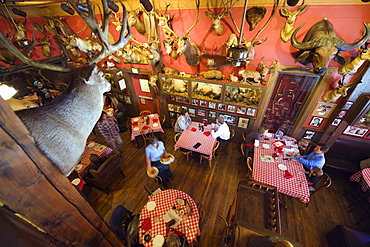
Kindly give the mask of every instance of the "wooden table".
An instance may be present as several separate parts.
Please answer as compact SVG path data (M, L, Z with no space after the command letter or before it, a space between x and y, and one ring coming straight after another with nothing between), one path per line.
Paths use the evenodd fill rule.
M161 125L159 115L155 113L156 114L152 114L145 116L149 118L149 122L148 124L144 121L142 116L132 118L131 121L131 126L132 130L131 135L131 140L135 140L135 137L141 135L141 130L145 134L149 132L149 129L152 129L154 133L155 132L160 132L164 133L164 131Z
M152 197L141 210L139 224L139 237L144 246L153 246L153 239L158 235L167 236L169 231L163 218L164 215L175 206L179 210L173 211L179 215L182 220L175 230L184 234L189 244L196 238L199 228L199 213L196 204L191 197L182 191L170 189L159 192ZM178 204L177 199L184 199L189 204L191 211L191 216L186 206ZM149 202L155 202L155 207L153 211L148 211L147 206ZM146 234L149 234L151 238L148 243L144 239ZM177 212L182 210L184 211L184 216Z
M111 153L113 150L110 148L104 145L97 143L93 141L89 141L91 142L88 142L84 152L81 158L81 162L77 165L75 169L79 176L82 177L86 176L88 172L89 168L92 164L90 160L90 154L94 154L98 155L99 158L104 157Z
M307 203L309 202L310 196L306 177L304 173L304 169L302 164L294 159L291 159L287 161L283 160L282 154L278 157L272 162L266 162L261 160L261 155L268 155L272 156L274 149L274 145L272 144L274 141L274 135L272 137L260 140L260 144L258 148L254 147L254 155L253 166L252 179L258 182L272 186L276 187L279 192L290 196L299 198L302 202ZM286 166L288 171L293 177L288 179L284 177L285 171L278 168L278 164L282 164ZM285 137L284 136L285 140L295 141L295 138ZM270 148L265 148L261 145L268 144Z
M184 131L183 132L174 146L175 151L176 150L181 147L192 151L204 154L210 156L210 160L212 160L212 151L217 140L213 138L210 133L211 131L211 126L210 124L204 127L204 131L199 130L198 127L200 123L198 122L192 122L188 128ZM197 148L197 149L193 147L198 142L202 144ZM209 133L209 136L208 136L204 133Z
M357 172L350 177L351 182L352 181L355 181L359 183L361 183L361 187L364 192L367 192L370 188L370 168L366 168Z

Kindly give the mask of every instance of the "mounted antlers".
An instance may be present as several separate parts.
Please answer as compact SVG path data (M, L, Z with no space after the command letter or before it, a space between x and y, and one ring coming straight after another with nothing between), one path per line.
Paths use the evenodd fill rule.
M296 19L299 14L304 12L308 5L309 4L304 5L304 0L301 6L300 6L295 10L294 11L290 11L284 7L283 6L280 10L281 14L282 15L287 18L283 28L282 29L280 34L281 38L284 42L288 42L289 41L294 30L295 22Z
M218 7L217 5L218 1L216 1L216 6L213 7L216 8L221 9L221 11L214 12L210 10L209 5L207 0L207 7L208 11L205 12L205 15L210 18L211 18L212 22L212 26L214 29L216 33L216 35L221 36L223 32L223 26L220 20L228 16L230 9L232 8L236 1L233 2L233 0L229 0L225 3L223 0L221 3L221 7Z

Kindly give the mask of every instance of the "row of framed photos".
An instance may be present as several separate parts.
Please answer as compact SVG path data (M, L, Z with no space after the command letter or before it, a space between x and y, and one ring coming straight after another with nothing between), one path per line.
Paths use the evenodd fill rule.
M353 126L348 126L343 132L343 134L358 137L363 138L370 139L370 130L366 128L364 128ZM315 131L307 130L306 130L304 135L303 138L308 140L312 140L316 132Z
M215 122L216 117L222 117L224 118L226 123L230 125L233 125L242 128L247 129L248 127L249 122L249 118L233 116L234 115L225 114L221 112L212 111L208 110L200 109L188 108L185 106L180 106L180 111L181 113L181 109L185 109L188 110L189 116L192 117L202 117L206 119L208 118L208 122L213 123L211 122ZM176 119L180 116L179 112L171 111L170 109L169 114L170 118L175 119Z
M244 106L239 106L229 105L221 103L216 103L216 102L197 99L192 98L194 99L173 95L169 95L169 101L180 103L189 104L189 105L198 106L202 107L221 111L225 111L238 114L245 115L252 117L256 117L258 110L253 108L249 108ZM172 104L168 104L168 107L169 111L173 111L177 112L181 111L181 107L180 109L176 109L176 107L180 107L181 106L176 106Z

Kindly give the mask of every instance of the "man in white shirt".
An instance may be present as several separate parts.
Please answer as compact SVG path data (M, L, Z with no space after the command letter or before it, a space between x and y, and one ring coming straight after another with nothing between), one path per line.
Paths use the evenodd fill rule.
M220 141L220 145L222 146L227 144L230 138L230 132L229 127L225 122L224 118L222 117L218 117L216 120L216 124L212 123L212 125L211 123L212 129L211 133L213 138L217 139L217 141Z

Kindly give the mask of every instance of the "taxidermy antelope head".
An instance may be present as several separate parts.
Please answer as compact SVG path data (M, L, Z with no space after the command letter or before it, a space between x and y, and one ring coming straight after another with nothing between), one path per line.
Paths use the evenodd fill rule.
M369 43L367 42L366 42L363 48L360 48L360 52L358 54L352 61L348 61L344 66L340 68L338 72L342 75L353 74L357 72L358 68L360 68L363 63L367 60L368 61L370 61L370 51L368 48Z
M65 176L68 176L73 170L84 152L87 139L100 116L103 108L103 93L110 90L110 83L104 78L104 74L94 64L126 45L131 37L131 33L127 23L127 12L125 7L122 3L122 7L124 15L123 26L120 36L117 42L113 44L108 43L108 30L109 20L111 13L108 9L108 4L107 0L102 0L102 5L104 9L103 26L101 30L97 23L90 0L87 1L88 13L81 12L73 0L68 0L69 3L86 23L91 30L95 33L102 45L102 50L95 55L88 63L88 65L77 69L73 69L50 64L45 64L34 61L25 56L11 43L0 33L0 43L14 53L23 62L36 67L62 72L65 73L58 73L57 78L61 78L65 82L70 82L69 86L63 93L50 103L37 108L21 111L17 113L27 127L31 134L34 138L37 145Z
M167 14L168 7L171 5L167 3L165 11L163 14L159 14L159 12L158 11L154 12L156 19L157 17L158 22L158 26L162 28L163 34L165 37L165 38L170 40L178 38L178 35L173 31L168 22L170 21L171 17L169 14Z
M182 37L179 38L178 44L178 48L177 52L178 56L182 55L183 53L185 56L186 62L191 66L197 66L200 62L200 51L197 45L193 43L190 43L190 37L188 37L188 35L193 27L199 22L199 14L200 0L196 0L196 16L195 20L193 24Z
M337 87L326 92L322 97L322 99L326 102L334 102L338 100L340 96L345 97L347 96L347 92L351 85L345 84L344 85L343 80L339 80L338 83L338 87Z
M308 5L302 5L305 3L303 2L301 6L299 6L296 10L292 11L290 11L284 7L283 6L280 10L281 14L282 15L287 18L287 19L280 33L281 38L284 42L288 42L289 41L294 30L295 23L297 16L305 11Z
M165 47L165 52L166 54L171 56L172 58L177 59L178 57L177 50L175 46L177 41L177 39L173 39L169 41L165 40L163 40L163 43Z
M128 18L128 22L130 27L132 26L136 28L137 31L141 34L146 35L146 28L144 22L144 21L139 18L139 15L141 11L138 9L137 9L130 12L129 13Z

